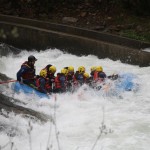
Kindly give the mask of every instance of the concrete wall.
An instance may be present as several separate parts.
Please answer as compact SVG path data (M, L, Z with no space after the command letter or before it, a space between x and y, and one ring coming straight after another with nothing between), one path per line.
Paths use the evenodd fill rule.
M150 47L150 43L146 43L138 41L125 38L119 37L113 35L96 32L78 28L74 28L69 26L54 24L46 22L39 21L28 19L12 17L8 16L0 15L0 42L4 42L10 44L19 48L31 49L35 49L39 50L49 48L47 47L54 48L58 48L66 51L73 54L80 55L84 55L93 54L101 58L110 58L114 60L120 60L123 62L141 66L150 66L150 53L141 50L145 48Z

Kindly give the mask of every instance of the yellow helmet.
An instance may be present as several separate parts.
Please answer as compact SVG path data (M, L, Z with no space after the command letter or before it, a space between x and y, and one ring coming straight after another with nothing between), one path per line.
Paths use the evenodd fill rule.
M91 72L92 72L96 70L96 66L93 66L90 68Z
M56 71L56 67L55 66L51 66L50 65L49 70L51 73L55 73Z
M64 68L61 70L61 73L65 75L65 77L68 73L68 70Z
M86 78L89 78L89 74L86 72L82 75Z
M68 72L74 72L74 67L73 66L69 66L68 68Z
M102 66L97 66L96 69L97 73L98 72L104 71L103 70Z
M40 71L40 76L44 77L45 79L47 76L47 71L43 69L43 70Z
M85 71L85 67L83 66L82 66L78 67L79 74L80 73L84 73Z

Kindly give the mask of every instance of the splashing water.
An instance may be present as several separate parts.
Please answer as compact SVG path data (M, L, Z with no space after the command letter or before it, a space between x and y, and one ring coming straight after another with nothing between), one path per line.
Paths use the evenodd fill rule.
M150 85L150 67L139 67L121 63L120 61L113 61L109 59L99 59L95 56L90 55L80 57L59 51L58 49L50 50L52 49L46 49L48 50L38 52L34 51L31 52L23 51L17 55L10 54L7 57L3 56L0 57L0 69L2 73L14 79L16 78L16 73L20 68L21 64L26 61L28 56L32 54L39 60L35 63L37 75L43 67L44 68L47 64L54 64L57 68L58 73L62 68L70 65L75 67L75 71L81 65L86 67L86 71L90 73L90 67L93 66L101 65L108 76L114 73L122 74L125 73L130 73L136 75L140 84L139 90L136 92L132 91L128 92L122 92L121 97L109 97L101 93L97 93L93 90L87 87L83 86L73 94L69 93L53 95L49 101L47 98L40 99L36 96L28 96L23 93L17 94L12 94L12 91L8 87L6 90L9 95L18 100L27 104L19 104L32 109L53 116L55 123L48 122L44 124L42 123L32 121L24 118L19 115L15 115L13 112L9 114L7 119L0 115L0 147L6 149L18 149L25 150L29 149L36 150L40 149L41 150L49 149L56 150L91 150L97 138L98 140L94 148L94 150L104 149L107 150L130 150L137 149L148 150L150 146L150 91L149 93ZM107 131L103 132L102 136L98 139L98 137L103 128L107 129ZM4 115L6 113L3 109ZM7 142L6 148L4 147ZM8 85L10 88L11 84Z

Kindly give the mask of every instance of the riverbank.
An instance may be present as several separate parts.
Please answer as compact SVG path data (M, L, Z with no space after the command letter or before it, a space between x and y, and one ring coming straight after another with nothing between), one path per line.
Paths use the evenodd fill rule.
M23 7L18 7L16 2L15 7L12 2L6 3L6 2L1 5L0 13L3 14L16 16L35 19L40 20L56 23L64 24L94 30L113 34L138 40L146 42L150 42L150 17L149 15L145 15L139 16L131 11L114 5L110 5L109 7L99 7L92 3L84 3L79 5L64 3L66 2L53 4L53 7L49 7L48 6L49 10L45 9L47 8L43 6L34 5L30 5L30 3L23 5L25 6L19 5Z

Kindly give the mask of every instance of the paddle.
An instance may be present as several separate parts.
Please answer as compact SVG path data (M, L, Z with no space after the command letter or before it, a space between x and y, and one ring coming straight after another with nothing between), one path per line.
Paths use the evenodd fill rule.
M0 82L0 84L3 84L12 82L16 82L18 80L10 80L6 81Z
M3 84L13 82L17 82L17 80L7 80L9 81L4 81L0 82L0 84ZM35 78L31 78L29 79L21 79L23 83L24 80L33 80Z

